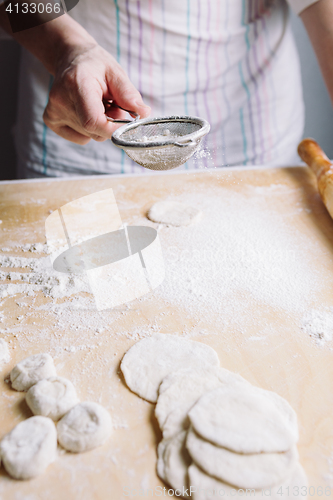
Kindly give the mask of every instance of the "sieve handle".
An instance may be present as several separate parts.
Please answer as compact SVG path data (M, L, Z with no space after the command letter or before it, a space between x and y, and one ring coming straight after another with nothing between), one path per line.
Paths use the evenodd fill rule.
M184 143L174 142L173 145L175 145L179 147L187 147L192 144L196 142L192 139L191 138L188 142Z
M103 103L106 109L109 110L111 106L116 107L125 111L130 114L130 115L135 117L134 120L128 120L114 119L108 116L106 116L107 120L114 123L130 123L136 121L140 119L140 115L137 113L133 111L127 110L118 105L113 101L111 100L107 100L103 99Z

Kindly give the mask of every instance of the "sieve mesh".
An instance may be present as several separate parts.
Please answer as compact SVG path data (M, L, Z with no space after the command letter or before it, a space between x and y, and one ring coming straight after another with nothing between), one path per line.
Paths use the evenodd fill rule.
M170 139L176 139L200 130L201 126L198 124L190 122L173 122L167 121L167 122L143 124L124 132L121 136L122 140L129 141L140 142L144 139L148 139L155 138L154 142L164 141Z
M166 170L175 168L185 163L194 153L197 149L203 137L209 132L210 127L207 121L194 117L173 117L155 118L135 121L116 130L112 136L112 140L116 146L121 147L132 160L146 168L154 170Z

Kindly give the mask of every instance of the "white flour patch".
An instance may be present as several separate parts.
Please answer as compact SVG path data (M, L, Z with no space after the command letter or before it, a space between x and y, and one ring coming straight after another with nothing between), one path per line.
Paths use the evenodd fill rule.
M2 298L14 295L20 293L25 293L30 296L37 291L42 291L45 296L56 298L67 297L80 292L89 292L89 288L87 280L85 276L61 273L54 270L52 266L49 257L33 258L29 258L5 255L0 255L0 268L15 268L24 269L24 272L4 271L0 271L0 280L9 280L11 283L7 285L0 285L0 297ZM40 244L28 245L35 248Z
M312 257L318 250L316 242L312 242L292 225L284 221L280 213L268 209L266 201L259 197L252 198L228 191L219 189L219 194L194 194L181 196L182 202L194 205L205 213L205 219L196 226L179 228L162 228L159 232L166 263L166 279L156 291L156 295L196 316L204 314L205 322L215 315L219 315L225 323L239 318L241 324L252 319L254 313L252 305L257 304L276 309L286 314L305 313L312 297L326 287L320 272L313 268Z
M46 254L47 246L40 242L20 246L10 241L11 255L0 254L0 300L2 297L1 333L16 335L23 350L33 342L48 340L51 354L83 352L93 351L99 334L105 329L112 332L112 336L138 340L157 332L178 333L188 337L217 334L233 329L253 343L263 342L274 331L269 313L265 318L265 312L282 315L288 321L304 317L311 308L316 296L332 288L330 275L313 266L313 256L320 257L325 251L315 240L302 233L271 204L267 205L267 197L283 196L284 185L243 194L224 189L205 189L205 193L198 191L175 196L171 192L167 199L192 205L205 213L205 218L195 225L181 228L158 226L144 217L136 217L135 223L158 227L167 275L161 286L137 301L112 310L97 311L87 282L83 275L68 275L54 271ZM6 301L17 297L17 322L6 325ZM143 310L152 306L160 308L151 317L142 315ZM27 258L23 252L38 253ZM176 322L171 321L174 314L179 318ZM327 326L323 338L328 339ZM41 303L41 294L48 299ZM311 320L302 329L310 328ZM169 318L174 327L168 328Z
M315 340L318 345L323 345L327 342L331 341L333 337L333 306L324 310L311 310L303 317L302 324L301 328L311 337Z

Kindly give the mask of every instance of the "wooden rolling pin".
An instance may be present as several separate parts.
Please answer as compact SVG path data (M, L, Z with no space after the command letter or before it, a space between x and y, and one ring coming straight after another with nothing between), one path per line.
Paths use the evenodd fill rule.
M328 158L314 139L306 138L298 145L298 153L302 160L310 167L317 177L318 185L318 189L322 199L333 220L333 163Z

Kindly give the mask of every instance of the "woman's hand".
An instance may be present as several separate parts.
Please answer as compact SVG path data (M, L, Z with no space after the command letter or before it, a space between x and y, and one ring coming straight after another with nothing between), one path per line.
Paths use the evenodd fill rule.
M138 113L142 117L149 116L150 108L144 105L140 94L133 85L122 68L110 54L97 44L88 44L87 46L71 48L69 53L60 54L59 60L56 66L55 79L49 97L49 101L44 113L44 120L47 126L60 136L70 141L83 145L87 143L92 139L99 141L110 139L113 132L120 125L107 121L103 99L112 100L121 107ZM126 113L116 108L112 108L106 113L113 118L129 118Z
M45 67L55 78L44 114L44 120L47 126L59 135L70 141L83 145L93 139L100 142L110 138L113 132L119 125L107 121L103 103L103 99L112 100L121 107L137 113L142 117L149 116L150 108L144 105L140 94L133 85L124 71L114 58L95 41L83 27L66 14L39 26L12 34L4 4L0 7L0 25L22 45L39 59ZM117 109L113 108L106 113L114 118L129 117L126 113Z

